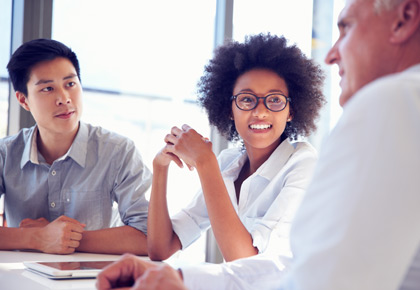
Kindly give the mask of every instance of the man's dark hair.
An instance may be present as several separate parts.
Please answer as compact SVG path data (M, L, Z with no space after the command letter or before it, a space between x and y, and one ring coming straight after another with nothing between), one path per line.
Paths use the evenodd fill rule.
M68 59L73 65L77 73L78 77L80 81L80 69L78 60L76 54L68 47L62 43L51 39L35 39L21 45L13 54L7 66L9 74L14 90L22 93L27 97L27 84L29 80L31 71L34 66L41 62L55 59L55 58L60 57Z

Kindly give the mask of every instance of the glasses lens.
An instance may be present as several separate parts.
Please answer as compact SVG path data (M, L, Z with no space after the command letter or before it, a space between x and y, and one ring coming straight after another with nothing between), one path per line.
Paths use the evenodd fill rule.
M239 108L243 110L252 110L255 106L257 102L257 100L255 96L251 94L241 93L236 96L236 103Z
M284 109L286 107L287 101L285 96L278 94L273 94L266 97L266 104L269 109L273 111L280 111Z

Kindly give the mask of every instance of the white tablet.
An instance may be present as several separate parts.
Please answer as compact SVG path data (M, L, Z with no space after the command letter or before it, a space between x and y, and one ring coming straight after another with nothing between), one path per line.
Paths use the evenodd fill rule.
M60 261L58 262L23 262L24 266L29 270L33 272L41 275L48 278L53 279L66 279L95 278L102 269L115 261Z

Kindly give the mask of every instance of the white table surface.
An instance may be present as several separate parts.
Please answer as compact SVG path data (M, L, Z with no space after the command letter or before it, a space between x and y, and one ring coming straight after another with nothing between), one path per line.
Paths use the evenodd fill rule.
M23 264L24 261L67 261L118 260L121 255L111 255L84 253L75 253L68 255L55 255L35 252L23 251L0 251L0 290L19 290L23 289L34 290L57 289L82 289L86 290L95 289L95 279L81 279L59 280L52 280L33 273L26 270ZM148 257L144 257L144 259L148 259Z

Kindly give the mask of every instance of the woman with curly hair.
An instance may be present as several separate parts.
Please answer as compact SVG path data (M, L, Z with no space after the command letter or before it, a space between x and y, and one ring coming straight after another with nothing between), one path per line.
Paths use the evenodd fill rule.
M148 246L150 259L163 261L180 249L186 248L211 226L224 259L229 261L269 251L281 251L274 244L278 246L279 238L288 245L288 227L310 179L317 156L315 149L308 142L298 141L299 137L306 137L316 130L315 122L325 101L322 92L324 76L318 65L306 57L298 47L287 44L287 40L281 36L261 34L247 37L244 43L233 41L218 48L199 82L199 102L206 110L210 121L229 141L241 141L242 146L226 149L216 159L211 142L185 124L180 128L174 127L165 138L166 146L158 153L153 162L154 172L148 219ZM168 168L171 161L182 167L184 162L190 169L195 168L198 173L202 188L188 206L170 219L166 199Z

